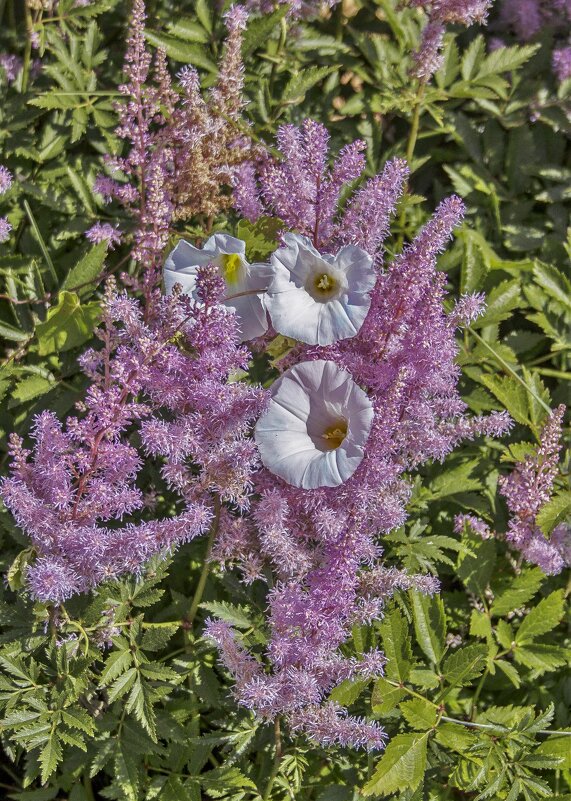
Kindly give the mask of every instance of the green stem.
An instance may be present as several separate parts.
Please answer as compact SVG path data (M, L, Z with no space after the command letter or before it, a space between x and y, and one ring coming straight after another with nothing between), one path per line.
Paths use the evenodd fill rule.
M438 708L438 704L433 702L429 699L412 689L396 681L385 679L386 683L387 683L396 688L402 689L409 694L433 706Z
M273 787L279 771L282 755L282 746L280 722L279 715L275 720L274 727L275 749L275 755L272 770L265 789L263 797L263 801L269 801Z
M406 155L406 159L410 167L411 166L418 136L420 121L422 110L422 103L425 91L425 84L420 82L417 92L410 132L407 144Z
M32 46L32 41L33 23L28 0L25 0L26 35L26 43L24 55L21 89L22 87L22 93L26 92L28 84L30 69Z
M482 724L458 719L445 716L442 716L442 720L446 722L457 724L470 728L473 728L485 730L493 730L497 731L497 726L490 724ZM555 730L539 730L537 734L552 736L552 735L565 736L571 736L571 731Z
M411 167L418 135L422 110L422 103L425 91L425 83L419 83L413 113L405 155L407 163ZM399 226L401 230L398 243L399 249L402 248L404 241L404 229L406 218L405 206L403 207L399 219Z
M30 207L28 201L24 199L23 204L27 215L47 265L50 276L56 287L59 282L57 274L52 260L46 245Z
M83 787L88 801L95 801L95 796L91 780L87 771L83 775Z
M514 378L523 386L526 390L542 407L548 414L552 414L552 409L536 394L513 368L494 350L492 346L483 339L471 326L467 326L469 331L479 343L483 345L494 357L499 364Z
M189 628L192 626L202 598L206 584L211 568L211 564L209 558L219 526L221 509L220 499L215 495L214 503L215 513L208 537L203 566L190 608L187 618Z
M482 691L486 680L489 674L489 667L486 667L479 681L471 701L470 710L470 717L473 718L477 707L477 703L480 695Z

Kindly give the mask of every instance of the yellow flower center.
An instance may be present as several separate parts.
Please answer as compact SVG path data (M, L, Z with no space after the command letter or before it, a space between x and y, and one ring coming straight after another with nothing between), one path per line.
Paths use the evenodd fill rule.
M325 298L329 297L337 288L337 283L333 277L326 273L322 273L315 276L313 283L314 285L314 290L318 296Z
M242 264L242 260L239 254L223 254L220 258L223 277L227 285L237 284L240 279L243 266Z
M341 418L325 429L321 437L325 440L325 446L327 450L333 450L339 447L347 436L348 426L347 421L343 418Z

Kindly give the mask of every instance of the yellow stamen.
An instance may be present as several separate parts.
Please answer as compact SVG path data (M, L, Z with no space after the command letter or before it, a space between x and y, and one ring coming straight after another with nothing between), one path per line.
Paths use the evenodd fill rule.
M237 284L240 279L243 265L240 255L236 254L223 254L221 257L221 267L224 279L227 285Z
M329 275L324 273L317 276L314 283L316 290L321 292L328 293L335 288L336 284L335 280Z
M347 421L343 419L340 419L323 431L322 437L326 442L326 446L329 451L339 447L347 436L348 426Z

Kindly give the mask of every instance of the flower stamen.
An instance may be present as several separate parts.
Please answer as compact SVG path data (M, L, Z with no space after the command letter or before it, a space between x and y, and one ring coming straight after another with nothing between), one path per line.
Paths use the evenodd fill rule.
M346 437L348 430L348 422L343 418L341 418L331 425L326 428L322 435L322 439L325 440L324 445L325 449L332 450L339 448Z
M221 268L223 277L227 285L233 285L238 283L242 275L242 261L239 254L234 253L232 254L223 254L220 256Z

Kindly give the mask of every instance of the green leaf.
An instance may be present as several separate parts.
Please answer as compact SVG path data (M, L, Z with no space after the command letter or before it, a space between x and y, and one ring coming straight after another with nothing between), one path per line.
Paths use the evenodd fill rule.
M174 60L180 62L204 69L213 73L217 73L217 68L215 64L207 55L206 49L196 44L189 43L170 35L146 30L145 37L155 47L164 49L167 55Z
M462 260L461 273L460 290L461 294L466 294L475 292L481 289L484 280L487 272L487 266L481 250L473 239L468 233L464 235L460 231L460 235L464 242L464 251Z
M534 670L539 674L552 671L569 664L569 654L567 649L558 646L539 643L531 643L524 646L517 647L514 652L514 658L516 662Z
M46 321L36 326L36 334L39 342L38 353L42 356L58 352L66 351L84 344L92 335L101 312L100 306L97 302L81 305L78 295L64 290L59 295L57 305L49 310Z
M466 49L462 58L461 67L462 78L466 81L474 77L477 71L477 67L481 62L485 55L486 49L484 38L480 35L474 39Z
M442 672L447 683L453 686L462 686L468 684L476 678L480 676L484 668L488 652L487 646L483 644L473 644L458 649L449 655L444 662L442 668Z
M525 643L540 635L547 633L556 627L561 621L563 617L565 608L565 601L564 590L561 589L553 592L548 596L540 601L529 613L523 620L515 635L515 641L519 644Z
M502 617L526 604L536 593L545 579L545 575L539 567L522 571L519 575L514 577L509 586L504 590L496 595L494 602L490 611L493 616Z
M476 320L472 324L472 328L482 328L486 326L498 323L510 317L512 311L520 306L521 302L521 284L519 280L508 280L502 282L490 292L486 299L486 308L484 313Z
M281 104L292 104L301 102L304 98L307 91L321 81L327 76L338 69L338 66L311 66L300 73L294 74L290 79L286 85L280 99Z
M470 460L451 469L440 471L434 480L430 483L429 487L425 488L421 491L421 498L433 501L454 495L460 493L480 489L482 485L481 479L474 479L470 478L471 474L478 464L478 460Z
M147 683L143 680L138 674L132 687L125 707L127 711L134 714L137 719L148 733L154 742L157 742L156 725L156 718L150 698L150 694Z
M237 226L237 236L245 242L246 248L246 253L250 261L261 261L266 259L279 245L279 234L285 227L283 222L277 218L262 216L253 223L244 219L240 220Z
M14 591L25 587L25 575L28 566L35 556L35 551L32 547L24 549L20 552L9 567L6 578L10 589Z
M12 407L20 403L24 403L34 399L52 390L56 385L55 379L37 375L33 375L25 378L18 383L12 392L12 397L8 407Z
M175 633L179 630L180 626L176 623L168 626L154 627L147 629L144 633L141 642L141 649L148 651L159 651L163 649Z
M571 492L567 491L563 491L550 499L540 510L536 519L537 524L545 536L548 536L556 526L567 518L571 516Z
M345 680L332 690L330 694L330 700L335 702L343 706L348 707L358 699L369 683L369 680Z
M540 262L536 262L533 270L534 278L547 294L563 306L566 310L571 311L571 281L553 265Z
M42 750L39 759L41 767L41 775L42 783L46 783L51 775L55 772L63 757L59 737L53 732Z
M400 682L405 682L409 675L412 662L412 651L407 622L397 607L385 616L379 628L387 661L386 668L386 674L389 679Z
M496 659L494 662L495 667L500 669L517 690L521 685L521 678L516 668L512 663L502 659Z
M246 629L250 629L254 627L252 620L248 615L245 607L234 605L227 602L215 602L201 603L201 608L205 609L216 617L238 628Z
M402 688L393 686L385 678L379 678L375 683L372 694L371 703L372 709L375 714L384 715L388 714L406 695L406 690Z
M515 379L510 376L501 376L486 374L481 377L482 383L490 390L510 414L515 421L524 425L530 425L531 423L529 416L528 403L528 394L525 388Z
M131 689L138 677L138 672L135 667L131 667L114 681L108 691L109 702L111 703L126 694Z
M288 12L289 6L283 5L272 13L263 15L249 20L247 28L243 35L242 52L243 58L245 58L255 51L257 48L267 44L267 40L274 29L285 16Z
M209 39L208 34L204 27L194 21L189 17L181 17L169 23L168 28L169 33L174 37L188 42L192 42L202 44L207 44Z
M109 685L111 683L129 668L132 662L133 655L129 649L114 651L108 656L105 663L105 667L101 675L101 686Z
M435 726L437 718L437 707L425 699L415 698L411 700L401 703L400 708L407 723L414 729L425 731L431 729Z
M414 790L422 781L426 767L428 733L420 735L414 734L400 734L391 739L383 756L377 766L373 775L361 791L363 795L386 797L394 792L409 788Z
M470 623L470 635L486 639L488 641L492 641L493 634L490 617L486 613L475 609L473 609L471 614Z
M414 625L417 641L426 655L433 663L438 664L444 654L446 629L444 608L442 600L439 596L427 596L415 590L411 590L410 595L412 606Z
M465 542L467 549L464 553L459 554L456 573L470 592L483 596L493 574L496 562L496 546L493 539L484 540L474 535L470 535Z
M484 59L479 68L476 76L477 80L491 75L504 73L518 68L524 64L536 53L540 46L539 44L521 46L501 47L492 52Z
M101 242L89 250L86 254L69 272L62 285L62 289L77 290L81 288L85 291L85 285L97 282L100 277L107 253L107 242Z
M571 733L568 735L555 735L550 737L538 746L535 752L536 754L547 755L561 758L562 760L557 767L562 770L571 770ZM565 731L571 732L571 729L567 728Z

